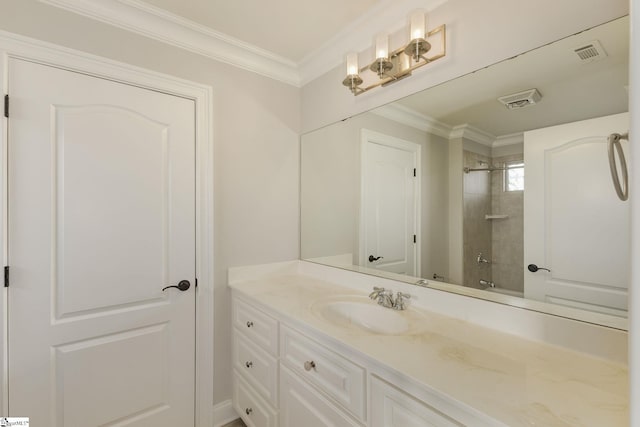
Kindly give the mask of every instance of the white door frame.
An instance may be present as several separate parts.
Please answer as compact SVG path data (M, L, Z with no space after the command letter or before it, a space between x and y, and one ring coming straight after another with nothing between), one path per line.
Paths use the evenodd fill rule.
M416 180L414 188L415 212L414 211L415 233L418 238L415 247L415 265L416 277L421 277L421 198L421 165L422 161L421 154L421 145L417 143L405 140L378 132L368 129L363 128L361 131L361 149L360 172L360 195L359 236L358 240L359 250L359 265L364 266L369 265L366 263L365 230L365 210L363 202L366 170L364 166L367 161L367 143L373 142L390 147L415 153L416 159Z
M196 174L196 275L198 282L196 293L196 381L195 424L199 427L211 426L213 421L213 250L213 168L212 87L70 49L0 30L0 81L3 87L2 96L6 95L8 88L7 66L9 58L16 58L95 76L190 99L195 102ZM0 177L0 218L2 225L0 232L2 266L7 265L7 163L7 120L2 113L0 124L0 163L2 170ZM3 287L0 294L0 415L8 414L7 307L7 289Z

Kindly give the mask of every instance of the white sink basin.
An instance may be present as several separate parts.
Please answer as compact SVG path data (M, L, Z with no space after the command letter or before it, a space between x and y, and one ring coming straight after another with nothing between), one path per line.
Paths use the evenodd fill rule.
M360 296L344 296L342 297L333 297L316 302L312 307L312 312L323 319L340 326L349 326L353 325L370 332L390 335L405 334L417 329L416 320L422 320L413 310L398 311L380 306L368 298Z

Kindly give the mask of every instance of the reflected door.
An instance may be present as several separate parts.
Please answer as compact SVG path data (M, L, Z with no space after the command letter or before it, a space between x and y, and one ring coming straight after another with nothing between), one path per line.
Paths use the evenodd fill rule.
M11 116L9 120L9 149L8 252L11 280L8 291L9 415L30 417L32 425L56 427L194 425L195 285L195 256L194 101L47 66L13 59L9 61L9 91L11 98ZM188 279L189 289L162 288Z
M420 277L417 238L420 234L418 229L419 209L419 171L420 145L367 130L362 130L362 182L360 238L360 266L412 276Z
M607 153L607 136L612 133L625 133L629 127L629 113L615 115L525 132L524 147L525 170L524 225L525 297L562 305L622 316L626 315L630 264L629 249L630 203L620 201L615 192L610 174ZM527 263L550 269L532 272L527 269Z

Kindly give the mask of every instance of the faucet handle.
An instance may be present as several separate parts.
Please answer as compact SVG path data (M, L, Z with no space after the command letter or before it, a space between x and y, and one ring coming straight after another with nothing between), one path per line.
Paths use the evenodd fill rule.
M405 300L410 299L411 295L403 293L399 291L398 291L394 302L392 307L396 310L405 310L406 306L405 305Z
M373 289L373 291L369 294L369 298L374 300L378 298L382 294L387 291L383 288L374 286Z

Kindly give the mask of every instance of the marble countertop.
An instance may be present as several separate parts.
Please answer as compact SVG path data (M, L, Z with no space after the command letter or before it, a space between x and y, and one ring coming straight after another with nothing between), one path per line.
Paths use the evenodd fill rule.
M412 308L425 318L423 326L407 335L385 335L369 332L356 326L344 327L322 318L311 309L317 302L330 297L365 295L364 292L298 274L289 274L254 280L248 280L229 284L235 291L263 306L278 313L281 318L288 319L329 337L374 360L488 416L509 426L579 427L615 427L628 425L628 366L566 349L528 340L437 314Z

